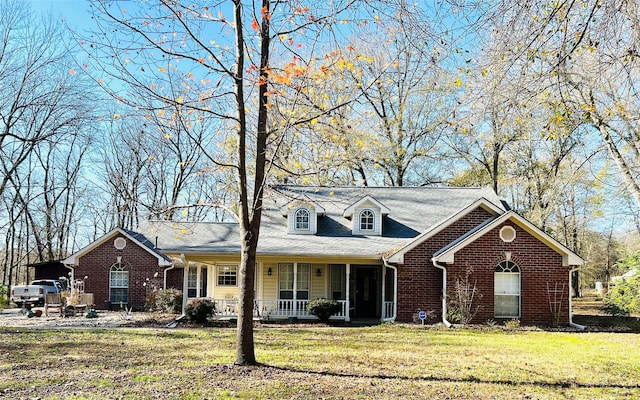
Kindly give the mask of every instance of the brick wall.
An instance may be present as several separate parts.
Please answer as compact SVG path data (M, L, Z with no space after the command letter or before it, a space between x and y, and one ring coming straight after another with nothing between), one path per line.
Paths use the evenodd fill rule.
M492 216L488 211L478 207L454 223L404 255L404 264L398 265L398 321L412 322L415 313L421 310L429 312L434 311L438 321L442 311L442 271L433 266L431 259L435 252L453 241Z
M489 320L501 321L494 316L494 275L496 266L505 259L505 251L511 252L511 260L519 266L521 273L521 323L528 325L551 325L555 323L549 300L559 300L560 324L568 324L569 284L568 267L562 267L562 256L513 223L508 222L495 228L460 251L455 256L455 263L447 266L447 286L450 295L457 278L464 279L468 269L473 270L468 282L476 285L476 303L482 306L472 322L483 323ZM442 311L442 271L434 267L430 259L434 253L486 219L490 215L482 209L477 209L405 255L405 264L398 267L398 321L411 321L418 310L435 311L435 315L439 318ZM503 242L498 235L503 225L510 225L516 229L516 239L509 243ZM548 288L562 290L561 294L549 294Z
M127 244L123 250L117 250L114 246L114 240L121 235L116 235L78 259L80 264L75 268L75 279L81 279L85 277L85 292L94 293L94 300L97 309L104 309L108 307L109 295L110 271L112 266L117 263L117 257L121 256L121 263L125 265L129 272L129 301L128 306L136 310L140 310L144 307L147 294L155 288L162 288L164 277L164 268L158 266L158 259L147 251L125 237Z
M521 323L527 325L554 325L555 321L551 309L550 303L559 302L553 306L560 314L559 324L564 325L568 324L569 284L569 267L562 266L562 256L513 223L507 222L492 230L466 247L455 255L455 263L447 267L447 286L453 289L456 278L464 279L467 270L471 268L473 272L469 279L470 284L475 284L481 307L473 321L475 323L483 323L489 320L502 321L494 316L494 275L496 266L505 259L505 252L511 252L511 261L520 267L521 291ZM505 224L516 228L516 238L513 242L505 243L499 238L499 231ZM562 292L557 294L552 293L556 288Z
M184 272L184 268L174 268L167 271L167 280L166 278L167 289L171 288L176 289L181 291L183 290Z

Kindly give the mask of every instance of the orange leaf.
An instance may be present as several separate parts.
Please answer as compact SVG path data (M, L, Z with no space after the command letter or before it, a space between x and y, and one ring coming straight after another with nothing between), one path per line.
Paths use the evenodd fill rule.
M71 75L75 75L76 72L75 69L74 70L73 68L69 70L69 74Z
M259 25L257 20L255 19L253 19L252 24L252 29L257 31L258 29L259 31Z

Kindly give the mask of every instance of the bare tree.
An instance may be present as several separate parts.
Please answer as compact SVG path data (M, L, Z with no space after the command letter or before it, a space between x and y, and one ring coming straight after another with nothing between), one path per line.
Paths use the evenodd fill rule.
M638 83L640 75L640 61L638 50L640 35L640 6L635 2L620 0L606 1L589 0L577 2L551 2L503 1L495 2L483 16L493 27L485 37L485 49L494 60L502 60L504 67L494 75L497 80L505 80L517 75L522 88L526 88L539 103L548 109L547 134L551 139L560 136L566 124L586 126L598 134L620 172L626 187L640 207L640 181L638 112L640 101L638 94Z
M103 66L101 80L113 90L112 79L125 83L122 91L112 90L112 94L123 103L147 110L162 118L171 119L193 133L189 125L198 118L208 118L219 134L218 143L228 143L233 152L229 153L208 147L204 155L211 163L235 171L238 199L237 214L240 227L241 254L239 288L240 300L236 364L256 364L253 340L254 273L262 210L263 191L268 177L268 155L278 143L277 137L283 134L282 128L271 125L268 117L271 99L278 95L280 87L288 86L300 73L307 75L304 60L309 58L319 40L328 38L323 32L355 1L308 4L296 1L286 2L264 0L254 3L237 0L214 5L204 2L197 2L186 5L178 1L162 0L145 5L145 10L127 8L131 3L100 1L92 4L99 31L91 38L87 38L88 54ZM184 91L178 96L166 89L179 74ZM287 69L272 61L275 49L278 58L291 60L295 67ZM141 102L142 95L159 103L156 108L150 109L147 101ZM181 110L169 116L163 109L168 104Z
M67 250L76 193L76 182L82 153L86 147L83 134L92 118L91 106L96 104L86 82L72 58L64 32L53 20L44 18L34 21L27 3L15 1L0 2L0 194L5 200L1 216L8 235L4 252L4 266L9 269L9 280L19 275L11 274L26 263L61 257Z

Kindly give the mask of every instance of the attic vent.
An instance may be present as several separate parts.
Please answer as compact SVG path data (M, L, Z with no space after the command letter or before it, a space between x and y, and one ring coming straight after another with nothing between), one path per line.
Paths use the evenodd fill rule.
M500 231L500 238L505 242L511 242L515 240L516 236L516 232L514 228L510 226L504 226Z
M119 237L114 240L114 247L119 250L123 250L126 246L127 243L125 238L121 237Z

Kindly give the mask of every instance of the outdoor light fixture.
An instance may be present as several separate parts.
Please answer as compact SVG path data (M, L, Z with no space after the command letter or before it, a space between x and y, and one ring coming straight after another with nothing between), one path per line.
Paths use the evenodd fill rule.
M316 272L316 274L319 278L322 274L322 272L320 268L318 268Z
M267 276L271 276L272 274L272 268L268 268L267 274L269 275Z

